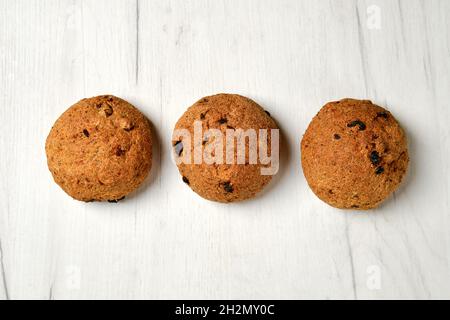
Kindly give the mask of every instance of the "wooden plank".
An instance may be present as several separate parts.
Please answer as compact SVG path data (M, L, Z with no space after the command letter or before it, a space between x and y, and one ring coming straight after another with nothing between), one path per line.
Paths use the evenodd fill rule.
M32 1L0 0L0 171L0 298L62 299L95 298L265 299L334 298L450 298L449 172L450 28L450 2L445 0L373 0L369 1L239 0L128 0L54 0ZM410 142L411 168L407 183L380 209L366 213L346 213L330 208L318 200L309 189L301 171L299 141L310 120L325 102L346 97L368 98L389 108L406 128ZM220 92L240 93L254 99L268 109L282 128L286 148L282 153L282 168L272 185L254 201L226 206L204 201L183 184L169 153L172 128L185 109L200 97ZM79 99L109 92L132 102L152 120L157 140L153 172L146 186L122 204L84 204L73 201L54 184L47 169L44 147L46 137L56 117Z

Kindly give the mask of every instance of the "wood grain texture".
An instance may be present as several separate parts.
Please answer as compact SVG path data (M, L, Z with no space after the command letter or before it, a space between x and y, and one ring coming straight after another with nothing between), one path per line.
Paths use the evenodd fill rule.
M171 0L0 0L0 237L0 299L114 299L179 299L377 298L450 298L450 191L449 186L450 126L450 0L381 0L361 1L339 0ZM411 166L409 176L403 188L380 209L362 214L337 211L320 202L309 189L300 169L299 141L310 120L325 102L346 97L367 98L390 109L405 127L410 142ZM251 97L268 109L282 128L285 145L280 172L266 192L255 200L231 206L203 201L182 183L170 154L170 139L174 124L185 109L202 96L219 92L233 92ZM46 166L44 143L53 122L68 106L82 98L110 92L138 106L151 120L157 134L154 168L146 186L125 202L118 204L84 204L71 200L53 182ZM380 14L379 30L369 23L377 9ZM374 286L372 280L379 274L380 284Z

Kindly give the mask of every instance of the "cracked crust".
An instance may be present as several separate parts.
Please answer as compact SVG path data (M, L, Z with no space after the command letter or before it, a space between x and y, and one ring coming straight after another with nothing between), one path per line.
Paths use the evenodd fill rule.
M303 138L301 145L301 155L303 171L309 185L315 194L322 200L336 208L364 210L377 207L398 188L407 170L409 161L406 136L403 130L392 114L383 108L365 100L344 99L340 101L329 103L323 107L310 124Z
M204 198L213 201L227 203L241 201L252 198L269 183L273 176L261 176L261 168L265 166L260 163L249 165L247 142L246 159L246 164L237 164L236 147L234 152L235 164L179 164L178 166L183 182L190 186L195 192ZM225 137L226 129L269 129L269 139L270 137L270 129L279 129L276 123L265 110L253 101L243 96L231 94L219 94L201 99L188 109L177 122L175 129L187 129L194 137L194 121L202 121L203 132L209 129L219 129ZM173 142L175 155L179 157L183 155L184 146L182 141L177 140ZM201 142L203 147L207 147L212 142L207 139ZM191 155L194 155L194 143L191 143ZM271 154L270 140L267 153ZM226 154L224 142L224 155Z
M127 102L114 96L108 95L81 100L66 111L55 123L47 139L46 146L48 165L56 183L67 193L75 199L86 202L95 201L104 201L117 202L139 187L147 176L151 168L152 160L152 141L150 123L140 111Z

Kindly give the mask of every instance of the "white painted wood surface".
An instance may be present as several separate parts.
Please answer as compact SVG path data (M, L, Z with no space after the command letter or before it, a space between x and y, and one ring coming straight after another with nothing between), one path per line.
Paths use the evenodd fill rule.
M449 118L450 98L450 0L375 0L361 1L339 0L208 0L129 0L0 0L0 299L114 299L211 299L388 298L450 298ZM300 168L299 141L310 120L325 102L346 97L368 98L391 109L408 132L412 162L409 177L400 191L378 210L362 214L334 210L318 200L308 188ZM170 156L170 137L175 122L187 107L202 96L219 92L239 93L251 97L267 108L281 125L286 141L281 171L268 190L256 200L234 205L215 204L201 199L183 184ZM155 164L149 182L133 198L119 204L78 203L67 196L54 184L46 166L44 143L52 124L64 110L79 99L105 93L119 95L139 107L152 120L158 136ZM381 20L378 30L376 18L379 10Z

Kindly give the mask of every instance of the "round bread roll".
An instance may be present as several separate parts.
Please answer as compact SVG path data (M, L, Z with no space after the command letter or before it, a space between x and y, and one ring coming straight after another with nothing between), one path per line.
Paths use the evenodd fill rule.
M364 210L376 208L398 188L407 171L409 160L406 135L395 118L389 111L366 100L345 99L340 101L327 103L314 118L308 127L301 143L301 159L304 174L313 192L323 201L336 208Z
M121 200L140 186L148 175L152 164L152 136L150 122L139 110L124 100L110 95L106 95L82 100L70 107L55 123L47 139L46 146L48 165L56 183L68 194L75 199L86 202L97 201L105 201L116 202Z
M197 164L193 161L178 163L178 168L184 182L203 198L213 201L227 203L241 201L255 197L272 179L272 174L261 173L271 164L263 164L260 160L249 162L249 142L247 142L246 149L245 163L237 162L237 147L234 148L233 163L207 163L203 161ZM254 129L257 134L260 129L267 129L267 154L272 156L272 151L279 152L272 149L272 130L278 130L278 127L268 112L252 100L242 96L233 94L219 94L200 99L183 114L176 124L175 131L187 130L192 138L194 134L194 124L196 120L203 132L214 128L225 137L227 130L243 130ZM174 137L173 146L176 157L183 157L188 150L193 159L195 143L187 143L178 137ZM216 138L206 137L196 145L203 150L207 149L214 143ZM222 143L224 147L223 155L226 155L226 140ZM258 144L262 142L258 137Z

